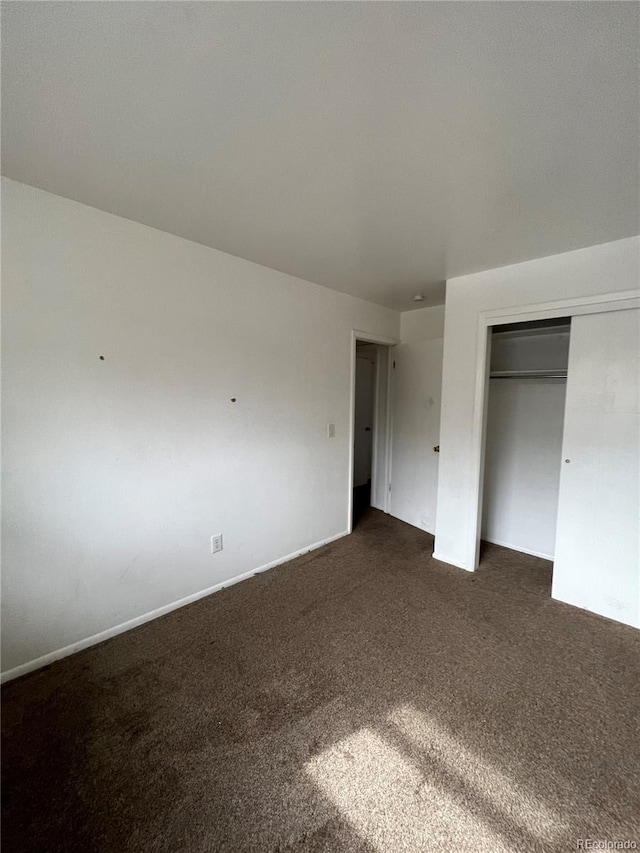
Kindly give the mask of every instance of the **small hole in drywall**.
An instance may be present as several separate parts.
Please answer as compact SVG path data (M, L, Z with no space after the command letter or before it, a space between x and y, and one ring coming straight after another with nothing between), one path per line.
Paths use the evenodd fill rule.
M235 403L237 399L238 398L233 397L232 399L231 397L231 402Z
M103 355L99 356L99 359L103 361L105 360Z

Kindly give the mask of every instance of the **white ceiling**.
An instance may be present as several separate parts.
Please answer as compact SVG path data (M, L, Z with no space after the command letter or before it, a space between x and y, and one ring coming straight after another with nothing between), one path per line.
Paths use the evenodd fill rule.
M638 232L638 4L610 2L440 3L4 2L3 7L2 155L4 175L365 299L403 310L443 301L445 278L629 236ZM426 295L423 304L411 301L417 291Z

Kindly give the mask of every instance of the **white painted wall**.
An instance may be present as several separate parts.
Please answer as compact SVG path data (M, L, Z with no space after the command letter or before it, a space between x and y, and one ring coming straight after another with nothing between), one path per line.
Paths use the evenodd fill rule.
M569 330L566 326L558 327L551 326L539 329L523 331L496 332L492 334L490 361L492 371L557 370L567 371L569 346Z
M492 380L489 395L484 491L482 539L551 560L554 555L566 382L562 380L527 380Z
M440 468L436 533L436 554L439 559L472 571L475 566L476 533L478 516L476 447L474 443L475 426L482 413L476 411L478 400L477 388L482 386L483 378L477 364L483 313L517 314L524 306L540 306L540 312L553 303L564 315L570 315L565 302L624 292L636 297L638 293L640 239L635 237L450 280L447 284L443 380Z
M553 559L555 541L561 459L566 381L553 379L492 379L489 386L484 485L482 539L548 559ZM545 331L528 334L493 334L491 349L491 369L497 371L547 369L567 369L569 337L568 331Z
M351 329L398 338L400 317L397 313L15 182L2 180L4 499L2 629L2 667L5 672L87 639L346 532L348 524ZM210 535L224 533L224 552L210 555ZM328 422L336 423L336 438L325 437Z
M392 371L393 394L392 486L390 508L391 515L431 533L435 531L439 455L432 450L440 442L440 407L444 318L444 305L402 313L401 318L401 343L391 351L397 367Z

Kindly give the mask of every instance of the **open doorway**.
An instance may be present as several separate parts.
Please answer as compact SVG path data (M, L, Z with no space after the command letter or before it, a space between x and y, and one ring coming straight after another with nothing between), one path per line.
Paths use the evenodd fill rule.
M375 344L356 341L356 365L354 419L353 486L352 526L356 526L364 513L371 505L371 489L373 466L373 441L374 411L378 348Z
M390 386L393 363L390 356L392 344L360 337L354 332L353 342L352 387L352 453L350 463L350 529L354 528L371 507L388 512L390 481L391 416L390 407Z

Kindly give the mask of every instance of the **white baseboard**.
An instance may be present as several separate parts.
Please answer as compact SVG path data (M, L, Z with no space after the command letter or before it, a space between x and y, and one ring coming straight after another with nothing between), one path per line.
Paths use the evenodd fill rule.
M443 555L438 554L434 552L432 556L433 558L441 562L451 565L455 567L467 571L472 572L475 570L472 568L470 569L466 566L454 560Z
M4 672L0 676L0 682L4 683L104 641L130 630L223 589L303 555L346 536L350 532L346 530L256 568L146 613L120 624L41 656Z
M393 517L409 525L430 535L435 536L435 530L431 530L426 526L421 524L417 524L413 522L402 516L395 514L390 510L386 512Z
M554 556L516 546L505 542L483 537L483 541L533 556L538 557L553 562ZM437 560L467 571L475 571L471 569L457 561L440 554L434 552L433 558Z
M483 540L491 544L495 544L509 549L547 560L553 562L555 556L528 549L505 542L483 537Z
M552 590L552 599L559 602L616 622L640 630L640 616L630 612L627 608L621 609L616 608L611 605L605 606L600 602L579 603L564 595L558 595Z

